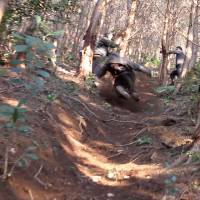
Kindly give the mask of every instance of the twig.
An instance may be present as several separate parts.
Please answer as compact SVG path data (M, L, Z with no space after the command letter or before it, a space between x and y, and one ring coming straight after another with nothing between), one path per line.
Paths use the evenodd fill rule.
M5 155L4 168L3 179L5 180L7 178L8 174L8 155L9 149L10 148L6 147Z
M38 178L38 177L41 172L43 168L43 165L41 165L39 169L35 175L34 174L34 178Z
M138 159L138 157L142 154L147 152L145 151L143 151L138 153L131 159L130 163L131 162L137 161L135 160Z
M102 121L108 122L112 121L122 123L129 123L140 124L144 124L139 122L138 122L134 120L127 121L125 120L118 120L114 118L106 120L104 120Z
M44 183L38 176L39 176L43 168L43 165L41 165L39 169L35 175L34 174L34 179L38 181L40 184L46 188L48 187L48 184Z
M121 151L113 155L107 157L107 159L108 159L119 156L119 155L123 154L123 151Z
M125 144L123 144L115 145L119 147L129 146L136 143L136 141L135 141Z
M30 196L30 200L34 200L34 198L31 190L28 190L29 196Z
M137 132L133 139L132 140L134 139L147 130L149 129L146 127ZM136 143L136 141L132 141L132 142L125 144L120 144L116 146L120 146L119 147L129 146Z
M132 140L139 136L141 134L145 132L145 131L149 131L149 127L145 127L143 128L135 134L133 138L132 139Z

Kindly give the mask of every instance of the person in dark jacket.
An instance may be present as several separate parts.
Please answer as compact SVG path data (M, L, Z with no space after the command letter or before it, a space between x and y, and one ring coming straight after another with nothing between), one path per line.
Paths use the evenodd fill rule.
M117 93L126 98L127 99L131 97L132 97L137 101L139 101L139 97L136 91L135 90L135 71L141 72L150 76L152 76L152 74L151 70L139 64L133 62L126 58L122 57L119 55L115 53L111 53L108 57L107 61L104 65L99 71L98 78L100 78L104 76L107 72L111 72L110 73L114 79L114 88L116 89Z
M107 36L106 38L105 36L99 40L96 46L96 48L94 52L93 65L93 71L92 71L96 76L96 77L100 79L102 77L107 73L105 72L110 72L112 76L114 79L114 87L117 91L117 92L123 96L127 99L131 97L131 96L136 100L138 101L139 99L138 95L135 91L135 71L137 71L142 72L151 76L151 70L148 69L141 65L135 63L126 58L120 56L119 54L115 53L111 53L109 52L109 48L115 48L119 46L112 41L111 37ZM125 91L127 90L128 92Z
M185 57L184 53L183 52L182 47L178 46L177 46L175 51L170 51L166 53L169 54L175 54L176 56L176 63L175 67L176 69L171 72L170 75L171 81L171 85L174 85L174 81L176 77L179 78L181 74L182 69Z
M108 59L109 52L109 48L115 48L119 46L113 42L115 41L112 41L112 34L104 34L104 36L98 41L94 52L93 61L92 71L98 78L101 71L101 70L106 63Z

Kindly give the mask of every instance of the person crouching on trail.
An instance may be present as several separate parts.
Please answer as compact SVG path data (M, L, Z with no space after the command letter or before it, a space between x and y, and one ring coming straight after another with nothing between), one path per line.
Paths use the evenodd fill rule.
M104 35L97 43L94 53L93 61L92 72L93 73L98 77L101 72L101 70L106 63L108 59L109 52L109 48L115 48L119 46L120 45L115 44L112 40L113 35L111 34L104 34Z

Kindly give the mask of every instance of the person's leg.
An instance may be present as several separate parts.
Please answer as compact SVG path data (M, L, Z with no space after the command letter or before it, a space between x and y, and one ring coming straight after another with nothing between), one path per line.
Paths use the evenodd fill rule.
M106 62L107 61L105 57L94 57L92 69L92 73L96 75L97 78L100 78L106 74L108 65Z
M170 85L174 85L174 80L177 75L178 77L177 69L174 70L170 73L171 83Z
M114 86L114 87L116 90L117 94L118 94L122 97L126 99L129 99L131 97L128 91L128 82L126 77L126 75L127 77L126 72L122 72L122 73L115 77Z
M181 72L182 66L183 65L180 64L176 65L177 75L178 79L181 75Z
M130 72L123 72L123 73L116 77L115 80L115 87L118 93L125 97L125 98L129 98L132 97L137 101L139 101L139 97L137 93L136 94L134 86L135 82L135 77L134 73Z

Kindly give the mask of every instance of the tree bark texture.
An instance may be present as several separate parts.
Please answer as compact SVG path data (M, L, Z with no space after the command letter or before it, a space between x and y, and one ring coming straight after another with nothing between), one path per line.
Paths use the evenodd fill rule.
M193 0L192 4L191 5L190 15L189 20L189 24L187 38L186 48L185 55L185 60L183 66L182 72L181 74L181 78L184 78L189 70L189 66L193 56L194 56L193 51L194 32L194 27L195 17L197 9L196 10L197 4L197 0Z
M138 0L137 2L137 0L133 0L131 6L131 7L128 14L128 18L127 27L124 33L123 42L122 42L120 54L123 56L125 56L126 55L128 50L129 42L131 35L132 31L133 33L133 27L135 22L135 18L137 7Z
M198 48L195 44L198 44L199 42L198 32L199 24L198 26L199 14L199 1L198 1L196 6L196 10L194 22L193 33L193 41L194 43L192 45L192 50L193 54L189 65L189 70L190 70L194 67L197 60Z
M169 61L168 57L167 52L169 48L169 31L170 15L170 0L168 0L167 3L166 12L165 10L164 27L162 37L161 43L162 51L162 63L160 69L160 78L159 76L160 83L161 85L165 85L167 82L167 68Z
M93 72L92 71L93 55L95 46L96 38L97 38L98 30L100 26L102 14L102 11L104 7L104 0L98 0L93 11L90 21L90 24L88 28L84 37L84 42L81 59L80 66L80 76L86 77L89 73Z

